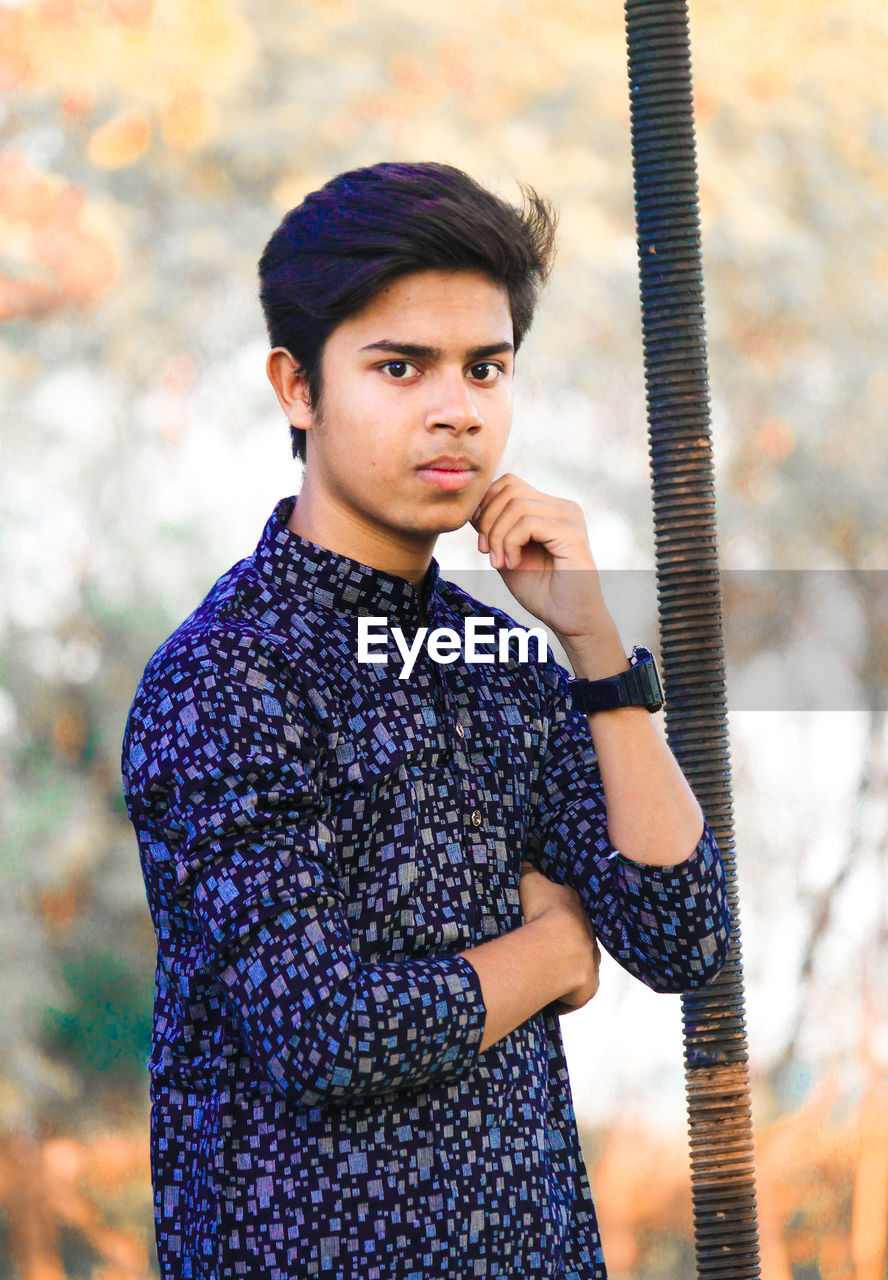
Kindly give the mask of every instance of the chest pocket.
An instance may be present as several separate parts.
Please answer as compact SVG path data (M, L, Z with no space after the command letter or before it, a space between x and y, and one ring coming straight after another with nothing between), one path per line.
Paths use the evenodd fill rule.
M432 950L449 940L440 927L442 881L439 854L443 852L443 840L430 844L420 829L420 797L435 772L447 768L451 759L435 706L401 696L402 700L350 709L329 734L324 786L338 857L338 865L355 949L364 961L402 953Z
M476 689L467 691L460 715L465 720L466 730L463 747L468 774L477 788L480 800L489 804L491 823L505 825L504 836L513 844L522 845L526 824L534 770L543 735L543 725L531 700L522 696L521 688L504 673L498 680L495 674Z

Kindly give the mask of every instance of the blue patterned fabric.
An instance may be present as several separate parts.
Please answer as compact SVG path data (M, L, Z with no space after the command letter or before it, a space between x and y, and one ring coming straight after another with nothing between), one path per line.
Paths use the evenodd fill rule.
M485 1012L479 976L459 952L521 925L519 862L529 855L549 877L577 887L604 948L657 991L678 991L710 981L725 960L730 932L721 859L707 827L690 860L672 869L641 866L616 855L608 840L601 784L586 717L565 705L566 670L553 660L480 663L436 663L424 648L409 679L400 680L401 658L390 638L387 665L357 662L358 617L384 616L411 640L422 619L463 632L467 616L493 617L498 627L518 624L441 577L433 558L422 587L320 547L286 530L295 497L276 505L253 555L234 565L147 664L130 712L123 747L123 781L158 943L151 1059L151 1160L158 1254L163 1277L272 1280L319 1276L377 1280L461 1280L473 1277L586 1280L606 1274L589 1184L580 1150L558 1018L551 1005L480 1054Z

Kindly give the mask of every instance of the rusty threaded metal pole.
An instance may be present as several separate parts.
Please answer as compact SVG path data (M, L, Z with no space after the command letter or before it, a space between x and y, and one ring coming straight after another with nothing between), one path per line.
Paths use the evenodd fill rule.
M738 900L734 853L721 614L714 507L714 492L688 16L685 0L626 0L633 163L659 601L668 740L705 812L724 859L734 930L729 962L711 985L682 995L686 1079L698 1276L727 1280L760 1277Z

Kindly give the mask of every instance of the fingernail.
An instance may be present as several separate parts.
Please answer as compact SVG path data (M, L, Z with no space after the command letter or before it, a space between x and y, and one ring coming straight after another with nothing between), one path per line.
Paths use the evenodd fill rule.
M492 567L496 568L496 561L495 554L492 549L489 554L490 563Z

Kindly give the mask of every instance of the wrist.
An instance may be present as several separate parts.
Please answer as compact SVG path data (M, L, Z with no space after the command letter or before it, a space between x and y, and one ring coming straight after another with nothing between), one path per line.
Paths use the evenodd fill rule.
M613 625L603 631L581 637L559 638L574 674L578 678L593 680L603 679L629 669L630 663L616 627Z
M525 928L532 928L536 935L540 946L539 960L541 965L545 965L552 982L550 1000L560 999L565 993L573 991L587 980L588 961L587 952L582 935L576 926L576 918L572 912L554 903L526 922Z

